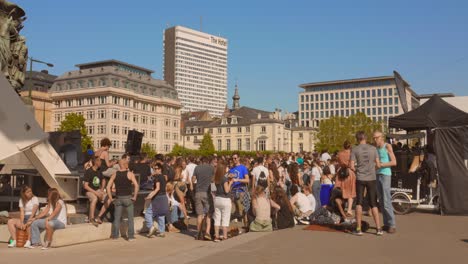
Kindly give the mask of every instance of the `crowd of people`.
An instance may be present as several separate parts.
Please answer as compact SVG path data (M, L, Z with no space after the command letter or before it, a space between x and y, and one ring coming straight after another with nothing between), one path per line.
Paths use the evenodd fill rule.
M196 215L198 233L194 238L218 242L229 238L232 222L242 222L242 227L238 232L265 232L293 227L299 224L314 224L334 226L351 225L353 234L362 235L364 229L361 225L363 211L368 211L375 221L376 235L382 235L383 231L394 233L396 229L390 194L391 167L397 164L391 145L386 143L384 135L378 131L373 134L373 145L366 143L366 134L361 131L356 134L357 145L353 146L349 141L344 142L342 151L331 154L325 149L321 152L281 153L265 155L259 154L255 157L244 157L237 154L226 156L179 157L158 155L151 159L144 154L131 161L125 153L120 160L109 159L110 140L106 138L101 141L101 148L93 152L86 167L83 183L83 188L89 200L89 222L97 226L103 223L103 217L112 205L114 214L111 235L111 239L119 239L122 213L126 209L128 221L128 241L135 240L134 205L140 193L146 193L144 211L145 227L139 231L149 237L165 237L167 232L180 232L181 227L186 226L191 215ZM45 249L50 247L53 231L66 227L66 208L56 189L50 189L46 208L39 213L39 203L28 186L21 191L20 210L20 219L11 219L8 224L12 239L8 247L15 247L17 229L27 230L29 239L25 246L30 248L41 247ZM45 243L41 244L39 236L41 230L46 230ZM380 225L379 206L385 223ZM101 209L95 213L99 202Z

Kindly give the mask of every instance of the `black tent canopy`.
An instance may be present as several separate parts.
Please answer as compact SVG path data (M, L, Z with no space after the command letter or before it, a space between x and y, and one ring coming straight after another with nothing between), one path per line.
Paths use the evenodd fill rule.
M425 103L419 107L407 113L389 119L389 126L393 128L400 128L408 131L421 130L428 130L434 132L434 148L437 158L437 165L439 172L440 204L442 214L459 215L468 215L468 169L466 164L468 159L468 113L462 111L446 102L438 96L434 95Z
M419 107L409 112L389 119L389 126L393 128L400 128L408 131L417 130L423 130L444 127L451 127L468 125L468 114L451 105L435 94L429 100Z

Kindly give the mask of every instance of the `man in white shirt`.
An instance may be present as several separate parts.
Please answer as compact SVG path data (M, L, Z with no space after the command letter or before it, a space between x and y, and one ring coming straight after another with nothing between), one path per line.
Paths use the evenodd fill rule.
M263 186L266 190L270 184L269 170L264 166L264 159L263 157L259 157L258 159L257 157L257 165L252 171L253 178L252 185L253 183L252 188L255 189L257 185L259 185Z
M187 176L186 184L187 186L187 190L186 197L191 208L193 212L195 211L195 207L194 194L193 189L194 191L194 184L196 184L196 182L192 182L192 178L194 173L195 167L198 165L193 161L195 161L194 157L190 156L188 159L188 163L185 169Z

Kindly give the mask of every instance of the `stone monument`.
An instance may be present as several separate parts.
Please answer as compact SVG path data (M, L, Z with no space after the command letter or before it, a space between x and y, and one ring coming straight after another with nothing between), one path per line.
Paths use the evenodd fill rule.
M4 0L0 0L0 70L5 76L13 88L18 92L24 85L26 68L27 68L28 50L26 44L26 40L24 36L20 36L19 33L23 27L23 23L26 19L24 10L15 4Z

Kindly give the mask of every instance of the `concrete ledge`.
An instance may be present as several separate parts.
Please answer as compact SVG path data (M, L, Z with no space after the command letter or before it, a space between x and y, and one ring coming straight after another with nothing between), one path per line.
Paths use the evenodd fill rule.
M111 234L111 223L106 222L96 227L88 223L84 224L73 225L69 225L64 229L58 230L54 233L52 247L61 247L104 240L109 239ZM10 236L8 230L7 225L0 225L0 242L7 243ZM144 220L142 217L135 217L134 221L135 231L136 232L143 226ZM125 233L127 229L124 221L121 226L121 233ZM41 240L43 240L45 232L42 232L41 236Z

